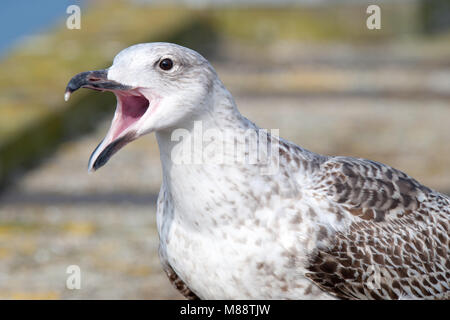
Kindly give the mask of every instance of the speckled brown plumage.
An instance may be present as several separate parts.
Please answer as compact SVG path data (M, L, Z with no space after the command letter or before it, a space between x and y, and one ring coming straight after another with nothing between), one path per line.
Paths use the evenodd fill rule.
M323 164L321 174L317 176L317 188L323 192L333 201L339 204L341 209L349 212L356 217L348 228L328 238L329 244L314 251L309 264L307 276L324 290L333 294L340 298L357 299L388 299L415 298L448 299L450 292L449 229L450 201L448 197L433 191L399 171L373 161L340 157L335 157Z
M164 270L169 279L171 283L186 299L191 300L197 300L199 299L195 293L189 289L187 285L183 282L169 265L164 269Z

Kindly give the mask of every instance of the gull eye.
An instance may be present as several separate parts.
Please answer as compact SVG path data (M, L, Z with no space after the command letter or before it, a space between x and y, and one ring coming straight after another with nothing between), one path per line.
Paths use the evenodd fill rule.
M161 69L166 71L171 69L173 66L173 61L171 59L167 58L163 59L159 64L159 66Z

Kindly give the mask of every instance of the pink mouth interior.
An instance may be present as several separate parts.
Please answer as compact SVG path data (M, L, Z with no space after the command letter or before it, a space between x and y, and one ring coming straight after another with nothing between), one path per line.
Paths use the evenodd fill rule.
M117 94L118 104L117 117L113 124L113 135L112 140L114 140L135 123L145 114L149 107L149 100L142 95L133 95L129 93L121 92Z

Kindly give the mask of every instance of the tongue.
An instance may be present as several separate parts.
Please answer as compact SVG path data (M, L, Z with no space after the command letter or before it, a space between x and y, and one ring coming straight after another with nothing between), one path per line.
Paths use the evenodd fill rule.
M144 114L147 110L149 106L149 101L145 98L141 96L127 95L120 95L120 104L118 112L118 116L113 136L114 141L121 133L132 125L140 119Z

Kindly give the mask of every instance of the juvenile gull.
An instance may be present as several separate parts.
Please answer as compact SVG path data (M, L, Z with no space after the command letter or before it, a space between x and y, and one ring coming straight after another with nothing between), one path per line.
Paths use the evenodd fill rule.
M449 230L450 198L426 187L404 173L381 163L364 159L316 154L260 129L239 113L232 96L226 89L207 60L195 51L170 43L148 43L135 45L120 52L115 58L112 66L105 70L83 72L72 78L67 86L65 98L81 87L114 92L117 98L117 107L110 129L89 160L89 170L95 170L104 165L113 154L129 142L147 133L155 132L159 146L163 175L163 181L157 203L157 225L160 238L159 252L163 267L172 283L186 298L222 299L448 299L450 291ZM261 169L268 165L258 158L256 162L242 161L208 161L219 153L227 159L234 156L234 147L243 147L247 158L266 140L270 146L278 145L275 153L266 152L266 159L276 170L269 174ZM175 156L190 148L199 122L203 131L214 132L224 139L211 139L200 142L203 150L200 162L175 162ZM258 143L251 146L236 138L250 133L254 132ZM182 139L174 138L173 132L181 128L189 134ZM223 134L231 129L235 137Z

